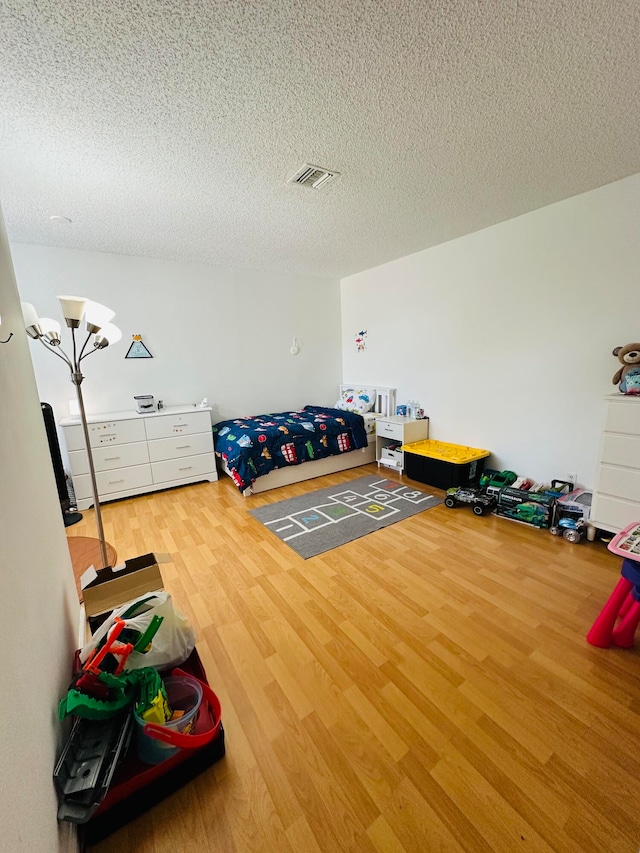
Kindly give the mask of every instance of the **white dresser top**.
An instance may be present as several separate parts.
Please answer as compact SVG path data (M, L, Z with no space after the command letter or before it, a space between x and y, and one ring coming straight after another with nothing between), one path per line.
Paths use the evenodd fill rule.
M604 399L610 402L623 402L632 404L636 405L640 404L640 396L636 395L626 395L618 392L612 394L606 395Z
M97 414L87 415L87 423L99 423L107 421L110 422L124 420L134 420L142 418L151 418L198 412L212 412L212 406L201 407L195 403L191 405L177 406L168 406L156 412L139 414L134 410L119 412L108 412ZM81 424L80 416L62 418L58 422L60 426L67 426Z

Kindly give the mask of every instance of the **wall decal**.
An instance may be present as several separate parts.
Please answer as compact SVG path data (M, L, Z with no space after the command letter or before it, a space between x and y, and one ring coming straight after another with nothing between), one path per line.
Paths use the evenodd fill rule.
M363 330L356 334L356 344L357 352L363 352L366 348L366 341L367 331Z
M142 341L141 335L133 335L133 340L124 358L154 358Z

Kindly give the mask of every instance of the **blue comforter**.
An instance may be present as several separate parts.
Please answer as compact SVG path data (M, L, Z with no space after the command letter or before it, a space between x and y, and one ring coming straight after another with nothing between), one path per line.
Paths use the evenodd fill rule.
M218 422L213 428L215 452L224 459L235 483L241 491L249 487L257 477L268 473L274 469L334 455L365 447L368 443L362 416L337 409L309 405L300 410Z

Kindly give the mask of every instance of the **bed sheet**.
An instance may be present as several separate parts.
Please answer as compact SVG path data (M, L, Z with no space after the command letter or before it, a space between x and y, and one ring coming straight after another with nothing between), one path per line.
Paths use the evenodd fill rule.
M222 421L213 426L215 453L225 460L229 473L241 492L250 487L257 477L264 475L275 469L340 454L368 446L364 420L361 415L332 408L309 405L300 410Z
M364 425L365 431L367 435L375 435L376 431L376 425L377 419L382 416L378 413L369 412L362 415L364 421Z

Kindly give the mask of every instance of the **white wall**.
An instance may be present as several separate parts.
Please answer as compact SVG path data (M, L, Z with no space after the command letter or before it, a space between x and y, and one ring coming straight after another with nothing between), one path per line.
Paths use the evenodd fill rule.
M8 243L0 210L0 340L14 332L8 344L0 344L0 610L0 682L3 700L3 720L0 730L0 777L3 786L0 801L0 849L13 852L38 853L76 849L75 834L68 823L58 827L56 819L57 803L51 777L63 729L57 719L57 706L69 683L79 617L78 603L59 501L12 268Z
M89 413L134 409L133 395L150 394L170 405L198 402L206 395L214 407L213 418L218 419L335 401L341 376L340 297L338 280L217 268L202 264L175 263L144 258L13 243L12 248L18 286L23 301L33 302L41 315L61 319L56 294L83 295L107 305L117 312L113 322L123 330L123 340L114 346L83 361L85 404ZM52 404L57 420L68 415L68 401L74 397L73 385L66 379L62 363L32 344L34 364L41 399ZM144 360L124 358L133 337L137 332L154 357ZM300 354L294 357L289 352L294 335L300 340Z
M603 396L615 390L610 381L619 363L610 353L615 346L640 340L640 174L464 237L344 279L341 284L342 310L343 377L398 387L398 403L417 397L430 417L431 438L488 449L494 452L493 465L546 481L576 471L579 482L592 487L603 415ZM355 332L368 331L368 349L356 353Z

